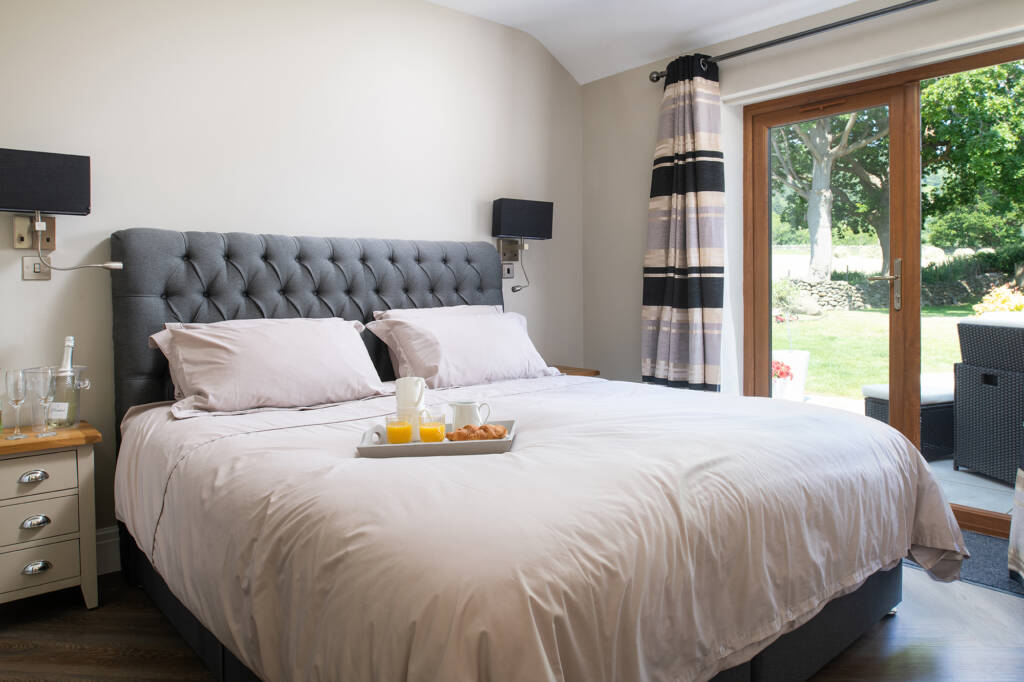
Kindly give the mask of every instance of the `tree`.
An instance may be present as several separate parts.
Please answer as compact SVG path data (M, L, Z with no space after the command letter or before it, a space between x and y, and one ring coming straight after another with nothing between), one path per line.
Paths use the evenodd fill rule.
M857 154L845 157L836 164L837 173L833 183L837 185L837 194L841 200L839 206L842 222L854 232L863 232L869 229L874 232L881 248L880 274L888 274L890 258L889 186L889 162L888 137L879 140L877 144Z
M923 173L932 183L922 194L922 210L931 243L941 246L1002 246L1022 243L1024 215L1024 62L1015 62L923 81L921 95ZM855 233L873 230L882 248L882 274L889 268L889 203L888 112L885 106L772 129L771 142L773 196L781 199L775 210L794 228L808 230L811 248L810 279L823 279L830 275L832 227L841 227Z
M934 218L958 209L975 205L981 196L994 214L1008 217L1024 204L1024 62L1013 62L923 81L921 95L922 137L922 164L925 174L939 173L944 182L921 197L924 218Z
M804 214L810 235L810 253L809 279L813 281L827 280L831 275L833 208L837 192L842 203L852 206L858 205L848 193L834 182L833 172L837 163L845 159L845 167L861 170L862 178L854 175L862 185L876 183L875 193L888 193L887 172L873 175L863 163L852 162L848 157L863 149L870 149L869 156L877 156L884 146L887 166L888 117L886 108L875 108L853 113L822 117L808 122L776 127L771 133L773 184L789 187L804 204ZM865 221L873 210L867 210L861 217ZM888 225L886 200L885 230Z
M968 247L972 248L985 247L997 248L1012 243L1020 243L1021 232L1015 215L1009 216L997 214L983 198L979 198L973 205L956 207L939 216L932 221L929 227L929 240L931 244L947 248Z

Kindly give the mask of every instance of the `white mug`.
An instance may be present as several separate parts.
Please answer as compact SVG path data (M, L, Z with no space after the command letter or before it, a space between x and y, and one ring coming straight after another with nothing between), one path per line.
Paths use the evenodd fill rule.
M464 426L469 425L479 426L490 418L491 410L487 403L472 401L449 402L449 404L452 408L452 425L453 429L458 429ZM481 417L481 409L486 407L486 417Z
M396 380L396 396L397 406L399 410L408 409L423 409L423 404L426 386L424 378L416 377L404 377Z

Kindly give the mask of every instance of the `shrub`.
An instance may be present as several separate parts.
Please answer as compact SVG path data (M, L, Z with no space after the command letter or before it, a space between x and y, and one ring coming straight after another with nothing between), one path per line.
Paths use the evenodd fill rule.
M844 281L854 285L867 284L868 280L868 274L860 271L833 271L830 278L834 281Z
M1000 272L1008 276L1013 276L1016 264L1024 262L1024 243L1002 247L994 252L982 252L970 256L955 258L943 263L934 263L922 268L922 282L929 283L953 282L963 280L987 272Z
M993 253L986 252L977 254L974 256L984 268L983 271L996 271L1012 276L1017 264L1024 263L1024 243L1019 244L1010 245L999 248Z
M987 271L977 254L972 256L954 258L942 263L932 263L922 268L921 275L922 282L928 284L947 282L954 282L967 279ZM980 254L984 256L993 254Z
M983 298L981 302L972 307L977 314L992 312L1011 312L1024 311L1024 292L1011 285L1007 284L992 288Z
M931 244L946 248L966 247L970 248L989 247L996 248L1021 242L1022 235L1018 217L1012 213L1000 214L995 211L984 201L979 200L975 205L958 207L935 218L928 226L928 239Z
M794 302L799 292L799 290L792 280L786 279L782 279L772 283L772 307L784 310L788 310Z
M786 222L778 213L773 213L772 222L772 243L775 245L805 245L809 244L809 233L807 229L798 227Z

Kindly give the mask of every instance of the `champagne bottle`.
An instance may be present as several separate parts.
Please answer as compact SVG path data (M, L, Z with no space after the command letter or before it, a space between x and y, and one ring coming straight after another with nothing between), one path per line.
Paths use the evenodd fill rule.
M48 420L49 425L56 428L73 426L77 422L78 406L78 392L72 358L75 341L74 336L66 336L64 343L62 361L55 374L55 385L54 400L50 406Z

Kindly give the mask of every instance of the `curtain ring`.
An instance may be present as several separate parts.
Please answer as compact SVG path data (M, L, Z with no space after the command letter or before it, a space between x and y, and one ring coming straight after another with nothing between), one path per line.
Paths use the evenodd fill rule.
M702 69L702 70L707 71L708 67L704 57L701 57L699 62Z

